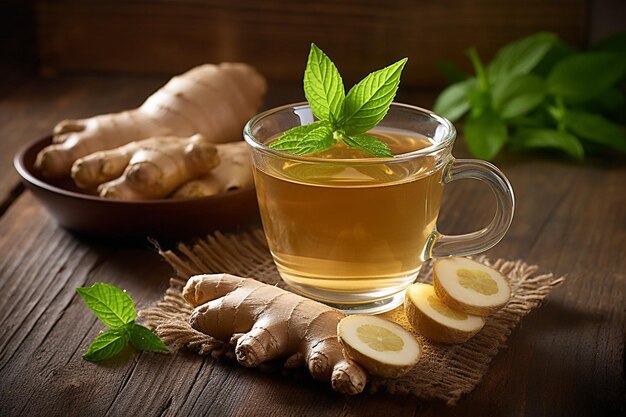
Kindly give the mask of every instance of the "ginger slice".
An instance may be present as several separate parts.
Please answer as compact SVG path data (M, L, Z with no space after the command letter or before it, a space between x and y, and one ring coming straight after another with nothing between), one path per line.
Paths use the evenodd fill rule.
M458 311L445 304L436 294L433 286L429 284L416 283L407 288L404 305L406 316L413 327L416 331L431 340L444 343L460 343L465 342L481 330L485 323L485 318Z
M435 293L451 308L470 314L481 316L486 316L500 309L508 302L511 292L510 288L504 276L497 271L480 263L466 258L456 257L449 257L436 260L433 271Z
M339 341L343 347L346 355L363 366L374 375L385 377L398 377L408 372L418 361L421 354L421 347L415 337L400 326L392 322L375 316L365 315L353 315L345 318L339 322L337 330Z

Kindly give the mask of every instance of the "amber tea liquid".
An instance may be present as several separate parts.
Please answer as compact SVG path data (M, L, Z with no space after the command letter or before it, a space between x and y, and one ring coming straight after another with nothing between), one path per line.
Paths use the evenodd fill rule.
M349 165L332 161L338 159L371 159L368 154L339 145L314 156L328 159L328 163L314 163L289 161L278 158L271 163L255 169L255 180L262 219L270 248L282 277L294 290L321 301L331 300L336 304L340 300L340 307L346 309L365 300L382 300L402 291L414 280L424 260L424 250L436 224L442 191L442 167L435 166L435 158L419 158L398 163ZM432 145L427 139L410 132L386 128L378 128L369 132L387 143L395 155L411 152Z

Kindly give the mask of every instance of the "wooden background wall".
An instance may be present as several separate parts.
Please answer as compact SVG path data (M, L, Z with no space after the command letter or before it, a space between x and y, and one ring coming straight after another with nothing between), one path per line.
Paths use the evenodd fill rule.
M445 83L435 64L442 60L456 62L469 69L463 50L474 44L485 59L490 58L498 47L515 38L542 30L554 31L571 44L583 46L588 36L588 0L344 0L301 1L257 0L114 0L100 1L78 0L41 0L35 5L40 67L45 74L70 72L176 73L203 62L245 61L257 66L270 80L300 81L309 45L313 40L336 62L348 84L365 76L365 71L383 66L403 56L410 56L409 64L403 75L403 84L435 89Z

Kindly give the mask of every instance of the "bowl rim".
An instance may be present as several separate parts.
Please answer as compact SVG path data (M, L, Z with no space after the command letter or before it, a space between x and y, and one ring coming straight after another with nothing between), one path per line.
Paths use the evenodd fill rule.
M254 189L254 185L236 190L231 190L218 194L210 196L181 198L177 199L169 199L163 198L159 199L141 200L106 199L98 196L71 191L54 185L47 182L36 177L27 166L25 162L25 155L35 147L43 142L52 142L52 135L29 141L20 147L14 156L13 161L14 166L20 177L25 181L38 188L67 197L77 199L91 201L106 204L133 205L177 205L189 203L208 202L213 200L218 201L227 196L232 196L249 192Z

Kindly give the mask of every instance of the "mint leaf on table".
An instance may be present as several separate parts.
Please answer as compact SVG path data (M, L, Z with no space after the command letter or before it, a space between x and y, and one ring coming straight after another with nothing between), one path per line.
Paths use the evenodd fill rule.
M128 325L129 340L132 346L139 350L146 351L168 351L167 345L164 344L159 337L155 335L152 331L145 327L135 323Z
M568 133L554 129L520 128L516 133L513 139L513 146L519 149L554 148L564 151L576 159L581 160L584 158L584 150L579 140L574 136Z
M552 70L547 79L549 91L558 96L576 101L583 101L598 96L612 87L623 77L626 70L626 61L616 54L599 52L577 54L569 57L558 63Z
M98 282L89 287L80 287L75 290L83 299L87 305L102 322L111 328L96 337L83 356L84 360L99 361L109 359L118 354L129 341L136 349L150 351L167 351L167 346L153 333L145 327L135 323L136 313L135 304L129 295L120 289L112 285Z
M407 61L407 57L389 66L370 74L364 79L351 88L346 97L344 108L343 120L343 128L348 135L354 135L363 133L377 125L385 116L394 98L398 88L402 71Z
M100 361L112 358L121 352L126 345L128 340L128 333L122 329L114 328L103 333L96 337L89 347L87 351L83 354L83 358L90 361Z
M466 122L464 127L465 137L469 150L478 157L484 159L491 159L497 154L508 139L507 127L503 120L498 115L491 111L486 111L479 115L470 115Z
M342 78L335 65L314 43L311 47L307 65L304 75L304 93L314 115L321 120L327 120L334 126L339 120L342 114L345 97L345 92Z
M525 115L542 103L546 96L547 90L545 83L542 78L531 74L526 74L514 77L502 79L494 85L492 92L493 107L503 119L508 119L518 117Z
M346 144L350 147L362 150L374 155L382 157L393 157L393 154L387 145L375 137L365 134L357 134L359 135L344 136L343 139Z
M130 296L118 288L109 284L103 283L96 283L91 287L76 288L76 290L96 316L105 324L110 327L119 327L131 322L135 319L136 315L135 306Z
M386 115L397 91L402 71L407 61L406 57L387 67L370 74L351 89L346 96L342 79L335 65L326 54L312 43L304 75L304 91L312 112L319 121L303 126L298 126L287 131L279 138L269 144L269 148L295 155L305 155L314 154L329 148L339 141L344 142L347 146L363 150L376 157L394 157L387 145L376 137L363 134L376 126Z

